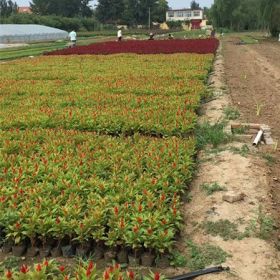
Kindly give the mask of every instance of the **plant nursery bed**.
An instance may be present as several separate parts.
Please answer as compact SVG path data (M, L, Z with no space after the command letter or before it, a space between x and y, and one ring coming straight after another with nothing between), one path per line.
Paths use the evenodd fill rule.
M185 53L193 53L202 54L215 53L219 45L219 41L213 37L209 39L199 39L177 40L155 40L145 41L135 40L119 42L108 42L93 44L86 46L77 47L54 51L52 52L46 53L46 55L67 55L76 54L80 55L91 54L107 55L109 54L126 53L149 54L162 54Z

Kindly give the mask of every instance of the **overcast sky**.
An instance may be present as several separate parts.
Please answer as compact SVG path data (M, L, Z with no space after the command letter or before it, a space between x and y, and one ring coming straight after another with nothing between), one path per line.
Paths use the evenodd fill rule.
M168 2L170 7L175 8L180 8L189 7L190 5L191 0L169 0ZM215 1L213 0L196 0L200 5L202 7L207 6L211 6L211 4ZM29 2L32 2L29 0L12 0L16 2L17 2L18 6L29 6ZM91 2L94 4L98 1L97 0L95 0Z

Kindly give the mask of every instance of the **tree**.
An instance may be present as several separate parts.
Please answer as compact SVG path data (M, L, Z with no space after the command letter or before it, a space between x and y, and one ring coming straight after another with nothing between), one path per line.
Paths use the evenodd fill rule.
M169 8L168 3L166 0L158 0L157 3L157 4L153 13L153 20L161 23L165 21L166 17L166 13Z
M91 15L91 11L88 5L89 5L89 0L58 0L60 1L54 0L32 0L31 4L31 8L34 13L41 15L57 15L65 17L84 16L89 16Z
M198 3L194 0L190 3L192 4L190 5L192 10L196 10L201 8L200 7L199 3Z
M11 15L12 14L17 13L18 9L18 7L16 3L10 0L6 1L7 0L0 0L0 17L7 17Z
M99 20L103 23L111 23L115 24L119 22L122 18L124 14L124 9L125 5L124 4L124 0L98 0L98 5L96 11L96 15Z

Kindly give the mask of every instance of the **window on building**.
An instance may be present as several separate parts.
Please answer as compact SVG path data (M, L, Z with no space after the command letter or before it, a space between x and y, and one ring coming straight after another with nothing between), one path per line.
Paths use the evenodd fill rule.
M194 17L199 17L200 15L200 11L194 11L193 13Z
M180 17L184 17L184 12L182 11L177 11L177 15L175 16Z
M190 18L191 16L191 11L185 11L184 13L184 17Z
M169 11L168 13L168 17L174 17L174 12L173 11Z

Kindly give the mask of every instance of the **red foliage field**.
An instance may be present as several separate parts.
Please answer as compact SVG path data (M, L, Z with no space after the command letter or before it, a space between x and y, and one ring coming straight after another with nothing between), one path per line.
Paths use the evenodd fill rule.
M219 43L217 39L212 38L210 39L200 39L178 40L165 40L141 41L137 40L133 41L113 42L113 41L101 43L92 44L87 46L83 46L65 49L46 53L46 55L71 55L78 54L76 55L97 54L105 55L109 54L126 53L149 54L160 54L183 53L193 53L202 54L215 53L218 47Z

